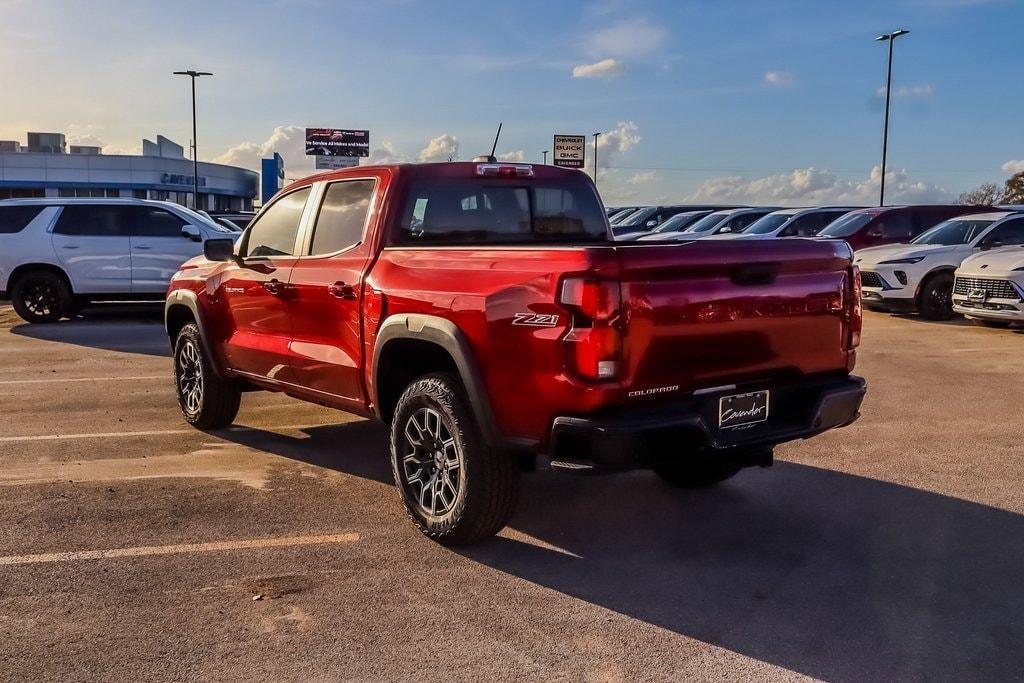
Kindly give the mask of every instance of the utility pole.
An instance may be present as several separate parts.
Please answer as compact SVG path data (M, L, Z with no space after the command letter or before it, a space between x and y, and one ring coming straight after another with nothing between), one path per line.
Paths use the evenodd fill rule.
M543 157L543 162L541 162L545 165L547 164L547 160L548 150L544 150L542 153Z
M598 140L600 132L593 133L594 143L594 155L593 178L594 183L596 188L597 183L598 167Z
M896 38L910 32L905 29L899 29L891 33L878 36L875 40L888 42L888 61L885 94L885 107L883 133L883 142L879 206L884 206L885 188L885 180L887 165L887 150L891 92L893 53L893 45Z
M196 103L196 97L195 84L196 78L204 76L212 76L212 72L205 72L193 70L172 72L176 75L190 76L191 80L192 110L192 125L193 133L192 137L193 177L193 209L198 209L198 188L199 184L197 140Z

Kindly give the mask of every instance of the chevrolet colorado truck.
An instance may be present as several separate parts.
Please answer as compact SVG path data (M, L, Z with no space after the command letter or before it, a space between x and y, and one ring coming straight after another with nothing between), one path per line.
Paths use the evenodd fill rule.
M555 469L577 473L650 468L673 486L706 486L725 480L746 466L771 464L774 445L849 424L857 418L866 383L852 375L862 324L859 275L845 242L828 240L700 241L673 243L615 243L594 184L580 171L490 161L357 167L308 177L288 186L266 205L237 242L212 240L173 277L166 300L165 317L180 408L189 424L208 430L232 423L243 391L268 390L383 421L390 427L390 460L398 491L411 518L424 534L446 544L468 543L499 532L515 509L520 472L545 457Z

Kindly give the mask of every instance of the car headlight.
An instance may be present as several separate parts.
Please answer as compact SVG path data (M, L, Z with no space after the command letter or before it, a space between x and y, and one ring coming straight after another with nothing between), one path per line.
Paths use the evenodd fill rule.
M915 264L921 262L926 257L922 256L918 256L920 257L915 257L883 261L879 262L879 265L890 265L911 264Z

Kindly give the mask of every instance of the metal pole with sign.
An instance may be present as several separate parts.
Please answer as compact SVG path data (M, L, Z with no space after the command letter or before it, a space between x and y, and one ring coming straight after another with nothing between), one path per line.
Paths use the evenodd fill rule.
M585 162L586 137L582 135L561 135L555 134L553 144L553 165L560 167L583 169Z

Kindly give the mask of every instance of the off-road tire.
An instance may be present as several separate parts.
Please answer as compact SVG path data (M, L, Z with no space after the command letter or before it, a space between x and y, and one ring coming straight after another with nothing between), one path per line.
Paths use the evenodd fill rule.
M468 544L494 535L504 527L514 511L518 497L520 468L518 459L496 449L485 440L471 410L462 385L456 376L445 372L422 377L412 382L399 398L391 421L390 458L395 482L403 503L414 524L428 537L446 545ZM438 416L436 439L426 425L425 418L432 414ZM458 475L455 494L444 483L445 474L450 482L453 472ZM437 478L430 477L439 487L435 492L425 480L430 473L431 466ZM428 502L441 509L432 514ZM426 462L433 452L433 466ZM431 440L442 447L430 447Z
M918 309L921 316L929 320L951 320L955 315L952 307L952 295L954 280L953 274L948 272L941 272L931 276L922 284L918 299Z
M236 416L240 407L241 391L238 383L218 376L213 367L211 360L206 353L196 324L190 323L182 328L175 341L173 359L173 369L176 395L181 412L188 423L199 429L214 429L230 425ZM194 393L197 381L199 394Z
M11 297L13 308L20 317L30 323L45 323L54 322L69 314L72 306L72 295L66 280L54 272L43 270L30 272L18 278L12 289Z
M744 467L732 460L724 460L719 457L711 456L693 458L679 458L669 459L656 463L653 468L656 474L664 481L673 486L685 488L703 488L715 485L730 478L739 472Z

